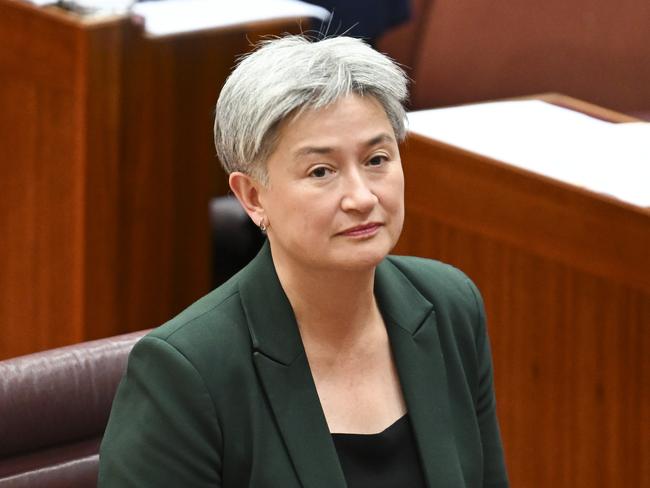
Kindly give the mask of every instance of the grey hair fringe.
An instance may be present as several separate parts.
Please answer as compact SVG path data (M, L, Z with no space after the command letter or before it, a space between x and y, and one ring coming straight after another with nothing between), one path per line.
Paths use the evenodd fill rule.
M313 41L302 35L292 35L260 42L255 50L242 57L221 91L216 107L214 130L214 139L218 157L227 173L239 171L266 181L265 163L275 147L278 126L285 118L306 109L318 109L329 105L349 94L374 97L383 107L399 141L403 140L406 132L404 104L408 95L407 85L408 79L402 69L388 57L376 51L359 39L347 37L335 37Z

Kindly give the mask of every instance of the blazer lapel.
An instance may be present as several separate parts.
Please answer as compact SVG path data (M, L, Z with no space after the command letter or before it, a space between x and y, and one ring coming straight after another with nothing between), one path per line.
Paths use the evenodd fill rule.
M403 392L419 450L424 473L430 487L453 487L464 486L463 476L452 430L446 369L437 329L435 311L432 304L421 294L396 266L387 259L378 266L375 281L375 294L386 324Z
M279 282L272 260L268 241L258 255L245 270L240 282L240 294L253 344L253 360L289 454L302 485L306 488L344 488L346 483L315 387L291 306Z

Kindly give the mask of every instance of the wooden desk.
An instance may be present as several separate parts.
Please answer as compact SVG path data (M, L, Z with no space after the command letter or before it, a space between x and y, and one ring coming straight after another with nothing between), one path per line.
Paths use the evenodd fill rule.
M209 289L210 271L208 200L226 189L212 143L213 108L221 86L234 63L235 56L249 50L251 42L261 35L299 30L296 20L264 23L156 39L146 38L141 27L123 17L91 22L53 8L40 9L16 0L0 0L0 149L0 359L16 355L161 324Z
M512 487L547 488L650 486L650 211L556 181L414 134L401 147L406 180L406 224L396 252L437 258L459 267L475 280L484 294L493 349L499 413ZM619 120L616 114L555 95L555 103L594 110L603 118Z

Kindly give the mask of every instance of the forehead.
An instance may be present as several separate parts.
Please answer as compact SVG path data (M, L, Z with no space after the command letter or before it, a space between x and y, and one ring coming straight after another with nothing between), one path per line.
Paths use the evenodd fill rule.
M367 141L378 136L382 133L388 134L394 140L394 132L384 108L374 97L351 94L339 99L326 107L318 108L305 108L283 122L279 127L276 148L300 145L312 142L335 144L358 141Z

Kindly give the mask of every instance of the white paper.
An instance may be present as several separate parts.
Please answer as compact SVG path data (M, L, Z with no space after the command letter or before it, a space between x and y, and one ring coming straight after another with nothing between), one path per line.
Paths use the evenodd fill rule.
M133 13L143 18L146 32L152 36L160 36L225 27L260 21L283 19L313 18L323 20L329 18L329 12L324 8L296 0L237 0L233 2L221 0L163 0L136 3L132 9Z
M408 113L409 129L413 132L540 174L597 192L609 195L629 203L643 207L650 207L650 123L611 123L541 101L525 101L496 102L414 112Z

